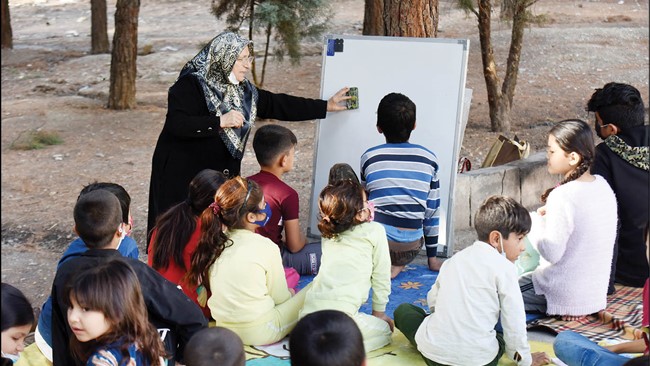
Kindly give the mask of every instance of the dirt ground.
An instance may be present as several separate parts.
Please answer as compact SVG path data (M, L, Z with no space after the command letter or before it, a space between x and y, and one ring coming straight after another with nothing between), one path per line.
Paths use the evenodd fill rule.
M209 13L208 3L185 0L142 0L139 21L139 48L151 47L153 53L138 56L137 109L126 111L105 110L108 90L110 55L90 55L90 8L86 0L10 0L10 9L15 49L2 51L2 133L1 137L2 185L2 280L20 287L37 306L43 302L49 289L58 258L72 238L72 208L81 187L94 180L122 183L132 197L131 211L135 221L134 237L144 251L145 229L151 156L166 113L166 92L185 62L197 53L200 47L225 27ZM543 16L544 24L532 26L526 31L513 113L513 135L530 142L534 152L544 149L550 123L565 118L590 118L583 108L594 89L612 80L636 85L648 102L648 1L615 0L589 1L545 0L533 6L533 13ZM488 111L475 18L454 7L452 0L440 0L439 38L470 38L467 87L473 89L473 100L460 155L470 157L475 168L479 166L497 134L489 131ZM310 97L320 97L321 54L320 41L304 43L304 57L299 65L271 62L264 85L268 90ZM302 224L306 227L311 182L315 121L289 124L299 139L294 170L285 179L300 192ZM328 33L360 35L363 21L363 0L333 0L335 14ZM15 150L12 144L34 129L56 132L63 138L62 144L37 150ZM503 68L510 34L507 24L495 21L492 35L499 68ZM252 174L258 169L250 147L244 159L243 174ZM115 0L109 0L109 36L112 37Z

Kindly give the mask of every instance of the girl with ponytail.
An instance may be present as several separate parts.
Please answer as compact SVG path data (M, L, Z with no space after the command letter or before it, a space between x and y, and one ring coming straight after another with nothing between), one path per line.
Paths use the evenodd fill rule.
M191 258L191 265L185 279L190 284L198 287L199 294L202 287L211 292L207 305L216 324L235 331L246 345L263 345L277 342L286 336L295 325L304 301L304 290L295 295L288 287L279 248L269 239L258 234L254 231L267 223L271 215L270 207L266 204L261 188L253 181L238 176L227 181L217 190L212 203L201 213L200 220L201 233L198 245Z
M192 255L197 247L201 232L199 216L213 202L216 190L226 181L226 177L220 172L210 169L204 169L197 174L190 183L188 196L186 200L175 205L158 217L153 231L148 249L148 264L170 281L180 286L186 295L201 308L206 318L210 319L210 312L205 302L210 293L205 292L197 293L197 286L189 284L183 280L190 267ZM205 291L204 287L199 291Z
M548 137L547 156L549 173L562 175L562 180L558 185L547 190L541 198L545 205L532 214L533 223L529 238L547 264L542 264L530 275L524 276L519 281L527 311L563 316L564 320L571 320L603 310L605 306L616 232L617 216L616 197L608 184L600 175L592 175L589 170L594 158L594 144L592 131L584 121L571 119L559 122L551 130Z

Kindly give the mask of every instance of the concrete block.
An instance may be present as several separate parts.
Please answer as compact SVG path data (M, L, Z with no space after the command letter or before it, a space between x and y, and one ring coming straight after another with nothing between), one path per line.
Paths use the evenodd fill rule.
M473 226L473 217L476 211L484 200L488 197L495 194L510 195L514 198L520 197L519 190L519 175L516 167L503 165L501 166L479 169L467 173L470 177L470 210L472 217L471 226Z
M561 176L549 174L547 170L547 161L545 152L540 152L530 156L526 159L519 160L505 165L516 167L519 171L521 184L521 204L529 210L534 210L542 205L540 198L542 193L547 189L555 185L561 180Z
M469 196L470 188L470 176L466 173L462 173L457 175L454 187L453 209L452 207L453 215L453 221L454 229L467 229L471 227L471 219L472 213L470 209L470 194Z

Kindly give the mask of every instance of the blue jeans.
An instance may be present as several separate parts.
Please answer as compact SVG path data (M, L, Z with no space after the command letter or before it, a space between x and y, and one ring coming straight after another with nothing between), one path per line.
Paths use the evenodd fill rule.
M631 359L610 351L598 345L594 342L579 334L571 331L563 331L554 339L553 348L557 357L569 366L618 366L624 364Z

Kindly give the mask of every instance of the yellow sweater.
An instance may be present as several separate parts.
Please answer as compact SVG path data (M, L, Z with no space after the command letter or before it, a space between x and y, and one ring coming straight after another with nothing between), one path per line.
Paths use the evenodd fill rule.
M381 224L372 222L360 224L332 239L322 238L322 257L320 270L313 282L312 287L306 295L304 306L300 317L316 311L327 309L338 310L346 313L351 316L355 315L363 303L367 300L370 288L373 288L372 307L373 311L384 311L391 291L391 282L390 275L391 263L385 230Z
M261 316L280 304L290 299L291 295L288 289L279 248L269 239L248 230L229 230L228 235L233 242L231 246L226 248L209 270L210 287L212 294L208 301L208 306L217 325L228 324L246 324L255 325Z

